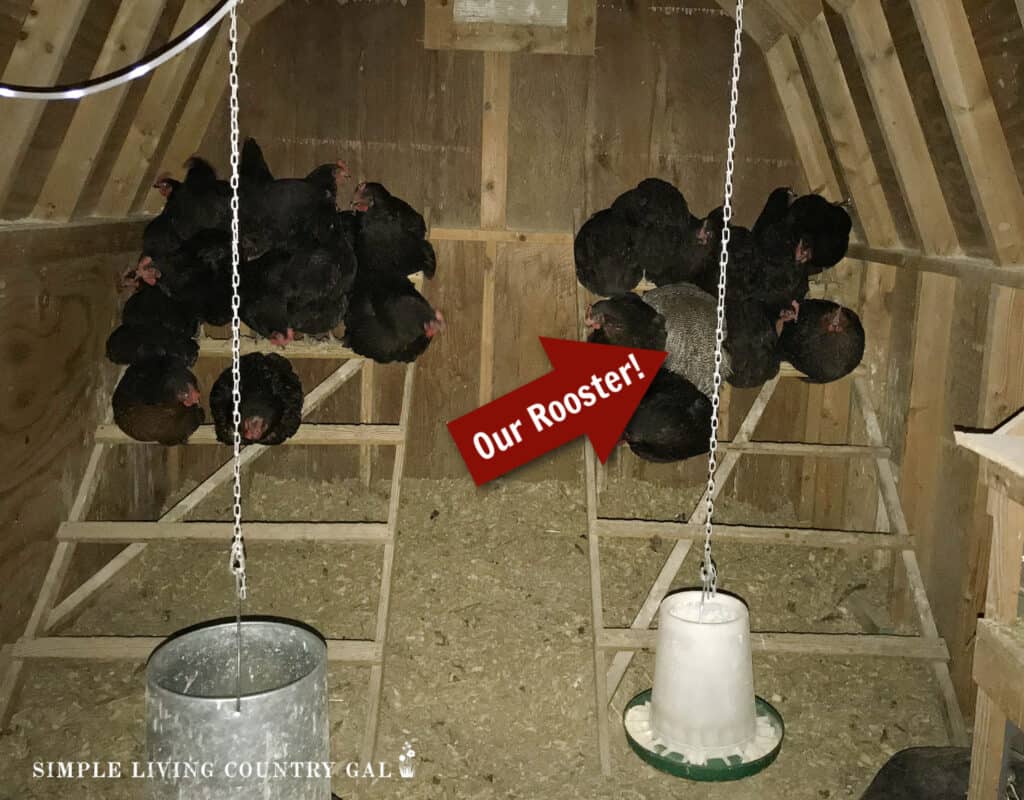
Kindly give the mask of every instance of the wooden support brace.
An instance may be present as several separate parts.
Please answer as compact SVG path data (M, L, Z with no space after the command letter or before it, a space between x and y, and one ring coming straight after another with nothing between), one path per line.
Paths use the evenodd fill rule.
M336 445L397 445L403 441L404 433L399 426L387 424L365 425L304 423L294 436L283 442L281 446ZM107 444L152 444L137 442L114 425L102 425L97 429L96 441ZM223 445L217 439L213 425L202 425L192 434L187 444L192 445Z
M107 544L162 541L185 541L208 542L221 544L231 538L232 522L194 522L178 523L156 522L103 522L63 522L57 533L57 541L62 542L96 543ZM386 544L392 540L386 523L366 522L309 522L275 523L247 522L244 529L246 541L284 542L315 541L352 544Z

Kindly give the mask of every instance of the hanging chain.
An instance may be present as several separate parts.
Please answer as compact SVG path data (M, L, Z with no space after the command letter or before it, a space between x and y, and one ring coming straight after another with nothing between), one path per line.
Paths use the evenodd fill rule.
M717 590L717 569L712 556L711 542L715 498L720 395L722 379L721 370L723 358L722 354L725 331L725 302L732 208L734 161L736 138L738 94L742 48L743 12L744 0L737 0L736 5L733 57L723 210L723 226L721 238L720 271L718 286L717 317L715 341L711 426L709 450L709 473L706 496L704 555L700 570L703 591L702 600L714 597Z
M239 192L240 177L239 134L239 101L237 4L231 9L229 28L229 55L230 129L231 203L232 267L231 282L232 286L231 353L232 360L233 442L233 536L230 554L230 568L236 579L236 591L240 602L246 598L246 576L245 549L241 526L241 465L240 461L241 441L240 342L240 254Z

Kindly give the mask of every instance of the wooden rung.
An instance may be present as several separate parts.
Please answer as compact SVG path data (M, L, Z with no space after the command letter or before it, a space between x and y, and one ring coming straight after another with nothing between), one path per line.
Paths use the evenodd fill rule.
M893 657L919 659L933 661L948 661L948 651L943 639L930 637L845 634L751 632L752 652L774 654L782 653L833 656ZM622 628L606 628L599 633L598 647L608 650L623 651L641 649L654 650L657 642L657 631Z
M1021 635L1020 625L1014 626L1003 624L990 619L981 619L978 623L974 655L973 676L978 686L1015 725L1024 728L1024 682L1019 678L1024 672L1024 639Z
M289 359L351 359L362 358L333 338L320 342L309 338L293 342L284 348L272 344L269 340L244 337L240 339L240 353L244 355L255 352L268 353L274 352L282 355ZM227 359L231 357L231 339L212 338L204 335L199 338L200 349L199 353L201 357L217 357Z
M284 446L343 445L398 445L404 441L404 433L399 425L383 424L368 425L348 424L321 424L303 423L295 435L283 443ZM117 444L144 444L129 437L114 425L105 424L98 426L95 439L96 443ZM214 426L207 424L199 427L190 437L187 444L192 445L221 445L216 439Z
M785 378L802 378L806 375L787 362L783 362L780 366L779 376ZM867 375L867 368L862 364L855 368L849 375L843 377L854 377Z
M155 522L66 522L61 524L57 534L57 540L96 543L121 543L182 540L207 541L221 543L230 540L233 525L229 522L199 522L177 523ZM392 540L386 523L366 522L324 522L266 523L248 522L243 525L243 533L247 541L323 541L335 543L370 544L386 544Z
M719 446L728 451L758 455L814 456L819 457L842 458L856 457L889 458L890 448L883 446L871 446L840 444L753 441L738 443L720 441Z
M121 637L109 636L87 637L71 637L60 636L17 641L13 647L13 658L18 659L60 659L145 661L165 639L160 637ZM372 640L327 640L329 661L361 663L380 663L382 659L382 647Z
M883 532L868 532L833 529L805 528L715 524L714 528L715 540L754 544L787 545L858 550L904 550L913 546L912 539ZM704 524L641 520L598 518L594 530L597 535L618 538L658 538L675 540L694 540L704 536Z
M532 244L546 244L571 246L575 240L572 231L521 231L501 229L461 228L439 227L435 226L430 229L429 236L431 241L495 242L514 242Z

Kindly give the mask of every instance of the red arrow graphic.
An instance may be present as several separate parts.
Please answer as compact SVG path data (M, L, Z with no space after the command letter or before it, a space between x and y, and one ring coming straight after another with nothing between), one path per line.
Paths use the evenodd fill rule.
M481 485L585 434L590 440L600 461L606 461L667 354L663 352L539 337L554 370L470 413L448 423L448 428L476 484Z

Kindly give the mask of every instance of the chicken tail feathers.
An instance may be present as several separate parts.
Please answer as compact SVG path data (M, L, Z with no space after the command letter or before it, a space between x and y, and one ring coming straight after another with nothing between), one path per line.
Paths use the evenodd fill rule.
M436 255L434 249L429 241L424 240L422 244L422 250L423 262L422 270L426 278L433 278L436 272Z
M273 176L265 160L261 149L254 138L250 137L244 142L240 162L240 177L262 182L268 182L273 180Z

